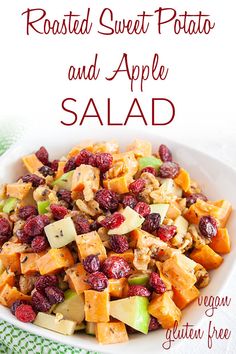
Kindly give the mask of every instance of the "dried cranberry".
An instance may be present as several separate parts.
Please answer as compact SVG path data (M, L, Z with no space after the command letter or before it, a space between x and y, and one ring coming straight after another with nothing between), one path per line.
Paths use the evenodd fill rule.
M46 296L38 291L35 291L32 296L32 305L35 310L39 312L48 312L51 307L51 305Z
M186 201L186 205L188 209L191 205L196 203L197 201L197 199L204 200L202 201L207 201L207 197L204 194L200 193L194 193L196 194L192 194L188 196L187 195Z
M179 174L180 168L178 164L174 162L165 162L160 166L159 171L159 176L162 178L174 178Z
M93 273L99 271L100 267L100 261L97 255L92 255L92 254L88 256L83 260L83 265L85 270L89 273Z
M0 235L5 236L6 236L10 235L11 231L11 227L9 221L5 218L0 218Z
M152 213L148 215L147 215L145 219L145 220L142 225L142 229L150 233L154 232L155 231L159 228L161 220L161 217L159 213Z
M151 210L149 205L147 203L143 202L138 202L134 209L134 210L142 216L145 217L149 214L150 214Z
M15 315L15 312L17 308L18 307L23 304L30 304L26 301L24 300L17 300L11 305L10 310L13 315Z
M101 224L96 220L90 224L90 231L97 231L101 226Z
M32 249L35 253L39 253L45 251L49 246L48 242L46 237L42 235L41 235L34 237L34 238L31 243L31 247Z
M112 257L108 257L103 263L102 266L102 270L107 277L109 278L113 278L118 279L124 277L125 277L129 274L131 269L130 266L126 260L121 257L117 256L110 256Z
M129 288L128 292L128 296L139 296L148 297L152 294L151 293L145 286L139 285L130 285Z
M23 229L20 229L16 231L16 235L19 241L22 243L30 244L32 240L32 236L27 235L24 231Z
M69 204L73 203L72 202L71 192L70 191L65 189L62 189L58 191L57 194L58 199L64 201Z
M102 226L108 229L109 230L119 227L125 220L125 217L121 214L117 212L115 212L115 213L109 216L108 216L100 222Z
M199 223L199 229L202 235L208 238L212 238L216 236L218 228L217 227L217 223L216 219L211 216L202 216Z
M63 206L55 204L51 204L50 207L54 219L57 220L63 219L68 213L68 209Z
M16 318L22 322L29 323L34 321L36 317L36 314L33 309L31 305L24 304L20 304L16 309L15 314Z
M149 279L149 285L153 288L156 293L161 294L165 292L166 291L166 287L164 283L157 273L153 272L152 272Z
M50 222L49 218L45 215L39 215L37 216L36 216L27 220L25 224L23 229L26 234L33 237L39 235L43 233L44 229L45 226L50 223Z
M85 217L81 216L75 216L73 219L73 220L75 227L77 235L84 234L90 232L90 225L88 221Z
M138 202L136 198L135 197L130 195L126 195L126 197L125 195L122 202L124 206L125 207L129 206L130 208L134 209Z
M98 203L100 208L104 210L111 211L116 211L119 205L119 200L117 194L114 192L106 189L102 189L96 192L95 199Z
M22 177L22 181L25 183L30 183L28 182L32 183L32 186L36 188L37 187L40 185L43 185L45 183L45 179L38 176L39 175L33 174L28 174Z
M177 231L177 227L173 225L161 225L156 232L156 236L160 238L162 241L167 242L174 237Z
M51 305L53 305L64 301L64 292L62 290L55 286L49 286L44 289L46 295Z
M163 144L161 146L160 144L159 151L159 155L162 161L165 162L172 162L172 156L171 152L167 146Z
M72 170L76 169L77 166L75 161L75 157L73 157L69 159L66 163L64 167L64 173L66 173Z
M91 288L97 291L103 291L106 287L107 289L108 283L108 279L105 274L104 274L101 272L96 272L91 274L90 274L87 279L87 283L91 286Z
M45 177L49 176L53 176L55 175L55 171L50 167L48 166L44 166L40 167L38 171Z
M129 185L129 189L131 193L137 194L141 192L145 187L145 180L141 178L139 178L133 182Z
M25 220L32 216L36 216L38 214L37 209L35 206L31 206L30 205L26 206L19 208L18 214L21 219Z
M111 154L107 153L98 153L95 155L96 167L98 167L102 173L106 172L107 171L111 168L113 160L113 158Z
M139 333L141 332L137 330L127 325L126 324L127 333L130 334L134 334Z
M55 159L57 160L53 160L50 164L51 169L56 172L58 169L59 160Z
M128 250L129 246L129 244L126 236L122 235L111 235L109 240L110 246L112 250L113 251L117 253L123 253Z
M58 284L58 280L56 276L57 275L42 275L37 279L35 283L35 287L38 291L43 292L46 287L51 286L56 286Z
M0 218L0 245L1 245L7 241L8 241L11 235L11 228L10 224L8 220L4 218Z
M79 154L75 157L75 160L76 166L79 166L83 164L87 165L91 165L95 167L95 155L91 152L85 149L82 149Z
M149 328L148 329L149 332L152 331L156 330L160 328L161 328L161 326L156 318L152 316L150 316Z
M47 165L49 161L49 156L47 151L45 147L42 146L35 154L40 161L41 161L43 165Z
M9 240L10 236L11 235L1 235L0 233L0 247L2 245Z
M155 168L150 166L143 168L141 172L141 173L145 173L145 172L155 175L153 176L157 176L157 172Z

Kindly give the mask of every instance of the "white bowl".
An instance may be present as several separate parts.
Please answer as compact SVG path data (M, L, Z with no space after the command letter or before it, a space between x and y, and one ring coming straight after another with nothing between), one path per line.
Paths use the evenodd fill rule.
M156 150L160 143L165 143L169 146L173 153L174 159L189 171L192 177L200 183L204 191L209 198L214 200L221 199L228 199L234 205L236 205L235 185L236 175L235 171L221 162L195 150L194 149L158 136L155 132L150 132L149 130L137 131L126 128L121 128L111 129L107 128L91 129L89 131L80 127L79 129L66 127L53 129L47 126L46 129L34 129L17 144L0 158L1 170L0 183L9 181L13 181L23 173L23 169L20 160L21 156L36 150L41 146L44 145L48 148L51 158L62 157L73 146L86 139L91 139L96 141L109 140L113 138L117 139L123 148L135 138L140 138L150 140ZM7 308L0 306L0 317L16 326L35 334L73 346L90 350L106 353L157 353L163 351L162 344L165 340L165 335L166 331L161 330L150 333L147 336L143 335L131 335L128 343L102 346L97 343L95 338L81 334L77 334L73 336L66 336L29 324L25 324L17 321ZM232 252L224 257L224 262L220 268L212 272L210 285L201 291L201 295L219 295L225 285L232 271L236 254L235 242L232 237ZM203 315L203 310L195 302L183 311L183 315L182 324L188 322L195 325L200 321ZM233 235L236 228L235 213L234 211L227 226L231 235Z

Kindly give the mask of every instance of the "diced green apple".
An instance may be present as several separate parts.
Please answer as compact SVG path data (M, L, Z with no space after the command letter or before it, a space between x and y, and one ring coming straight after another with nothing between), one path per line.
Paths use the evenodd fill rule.
M110 315L115 318L119 320L133 328L147 335L150 320L150 316L148 312L148 306L149 302L146 297L138 296L134 296L126 298L120 300L110 301Z
M95 336L96 324L97 323L91 322L86 322L86 330L85 328L86 334Z
M167 178L165 179L160 179L161 184L161 188L163 192L163 193L168 194L173 194L180 198L182 197L182 189L179 187L177 185L173 180L174 179Z
M12 212L15 208L17 203L17 199L13 197L11 197L7 199L4 204L3 208L3 212L8 214L8 213Z
M108 231L108 234L115 234L122 235L131 232L131 231L136 229L141 226L145 219L134 210L128 206L121 212L124 217L125 217L125 221L118 227L114 229Z
M139 164L139 170L141 171L143 168L148 167L154 167L157 171L162 164L162 161L159 159L153 156L148 156L150 157L145 157L139 158L138 162Z
M174 224L177 228L177 234L182 235L186 235L188 228L189 223L188 222L185 218L180 215L181 216L178 216L174 222Z
M75 170L73 170L64 174L59 178L52 183L53 187L55 185L62 189L72 190L71 189L72 182L72 178L74 171Z
M78 322L76 323L81 323L84 319L84 299L82 294L78 294L74 291L69 289L65 293L65 300L61 303L57 305L53 311L55 313L61 313L65 319L69 319L70 320Z
M141 273L139 274L134 274L130 275L128 279L128 283L131 285L145 285L147 284L149 279L149 275L147 274Z
M55 315L52 315L41 312L39 312L36 317L34 324L41 327L66 335L71 335L74 333L76 326L76 322L74 321L61 319L57 319Z
M38 212L40 215L44 214L48 212L48 208L50 204L50 201L46 200L47 201L38 201L37 204Z
M60 248L70 243L75 240L76 234L76 230L73 222L71 218L70 217L66 217L65 219L59 220L48 225L44 228L47 238L52 249L53 248Z
M6 201L2 200L0 202L0 212L4 211L3 210L3 209L5 202Z
M152 204L150 205L151 211L151 213L159 213L161 217L161 224L162 224L164 220L166 215L169 208L169 204Z

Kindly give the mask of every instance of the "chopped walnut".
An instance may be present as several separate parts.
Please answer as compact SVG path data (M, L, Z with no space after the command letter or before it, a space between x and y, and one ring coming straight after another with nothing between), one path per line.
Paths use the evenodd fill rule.
M153 174L147 172L143 172L140 177L145 180L145 188L140 194L141 198L146 202L150 204L151 202L152 204L152 199L150 196L151 192L152 192L158 189L160 184L159 183L159 182Z
M28 294L33 290L36 279L37 281L38 276L36 275L20 275L19 280L19 288L22 293L26 295L27 294Z
M36 202L41 201L47 200L50 193L52 192L49 187L48 187L44 185L45 186L40 186L35 189L33 193L33 197Z
M133 263L135 268L138 270L146 271L148 267L148 265L150 261L150 253L149 248L144 248L144 247L141 249L135 249L134 252L134 258Z
M116 154L119 153L119 146L117 142L118 141L112 140L111 141L99 143L94 144L93 148L93 152L96 153L104 152L112 154Z
M177 196L171 192L170 193L167 189L167 186L164 184L162 184L158 189L150 193L150 197L152 198L154 203L168 203L168 204L176 200L177 198Z
M210 278L209 274L205 268L199 264L197 264L197 266L195 268L195 275L197 279L197 283L196 281L195 285L198 288L203 288L207 286L209 284Z
M94 200L92 200L88 202L86 202L80 199L79 198L76 202L76 204L78 208L80 211L93 217L102 213L99 207L99 204Z
M193 224L191 224L188 229L188 231L190 234L192 238L193 242L193 247L198 248L202 247L204 245L209 243L211 241L209 240L208 240L199 234L197 226Z

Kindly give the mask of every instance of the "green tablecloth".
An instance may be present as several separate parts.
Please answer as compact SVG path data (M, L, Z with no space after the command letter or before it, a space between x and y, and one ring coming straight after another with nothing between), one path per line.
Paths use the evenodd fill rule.
M87 354L92 353L82 349L78 349L58 343L52 341L29 333L18 328L4 321L0 321L0 354ZM0 123L0 155L2 154L16 141L22 130L15 126L14 126L8 122L8 124Z
M87 354L92 353L85 350L72 347L58 343L52 341L39 336L34 335L20 329L4 321L0 321L0 353L3 354Z

